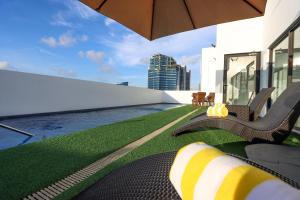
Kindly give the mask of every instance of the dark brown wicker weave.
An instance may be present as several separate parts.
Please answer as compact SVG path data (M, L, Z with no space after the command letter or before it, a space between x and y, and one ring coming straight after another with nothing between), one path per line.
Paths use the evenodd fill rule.
M278 98L264 117L259 119L255 121L245 121L232 116L229 116L225 118L207 117L206 115L202 115L195 118L175 130L173 133L174 137L190 131L201 128L218 128L222 129L227 130L242 137L251 142L261 142L280 143L288 136L295 124L300 114L300 82L290 84L289 86Z
M177 152L168 152L147 157L133 162L119 169L114 171L84 191L74 198L76 200L102 200L131 199L159 199L164 200L173 199L175 200L180 198L169 180L169 172ZM248 163L268 172L278 177L292 186L299 189L298 183L279 174L273 171L246 159L238 157Z
M236 117L239 119L247 121L252 121L256 120L259 116L263 107L272 93L275 88L273 87L269 87L271 88L263 88L255 97L251 102L250 105L226 105L227 109L228 107L229 115L231 115ZM200 114L196 116L192 118L192 119L202 115L204 114Z

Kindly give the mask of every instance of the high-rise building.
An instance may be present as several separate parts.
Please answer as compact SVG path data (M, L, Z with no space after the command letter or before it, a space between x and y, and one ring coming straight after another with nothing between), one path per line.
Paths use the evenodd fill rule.
M120 82L122 83L117 83L117 85L128 86L129 84L129 82Z
M164 55L160 54L156 54L150 58L150 65L148 69L148 88L152 89L163 90L190 90L190 78L191 72L186 72L186 67L182 67L176 63L176 61L171 57Z
M180 73L179 86L179 90L190 90L190 79L191 73L190 69L188 72L186 66L185 67L181 67L180 65Z

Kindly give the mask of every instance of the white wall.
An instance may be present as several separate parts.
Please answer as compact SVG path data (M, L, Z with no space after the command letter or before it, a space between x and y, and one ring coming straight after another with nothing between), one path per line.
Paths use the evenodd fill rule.
M79 80L55 77L25 73L0 70L0 116L22 115L27 114L41 113L87 109L121 106L142 104L161 103L162 101L162 91L154 90L143 88L121 86L110 84Z
M216 76L216 102L221 102L223 94L223 80L224 58L225 54L243 53L247 52L258 51L262 52L261 61L261 77L260 88L267 87L268 85L268 72L269 52L268 48L300 15L300 0L268 0L266 6L265 15L261 17L233 22L217 25L216 59L216 66L215 75L210 75L210 79ZM203 54L202 59L206 60L210 58L204 58L205 54ZM211 55L207 56L211 58Z
M217 65L216 60L217 56L217 52L215 48L211 47L212 48L203 48L202 51L202 57L200 74L201 78L201 88L200 90L204 92L215 92L216 90L216 73Z
M263 43L263 48L266 49L290 26L300 15L300 0L268 0L264 17L264 21L263 28L264 32Z
M192 98L192 92L198 92L196 91L163 91L144 88L122 86L96 82L57 77L10 71L4 70L0 70L0 116L10 116L31 114L55 112L111 107L159 103L172 103L191 104Z
M165 103L176 103L187 104L191 104L192 100L192 93L197 92L199 91L163 91L162 101Z
M217 47L220 51L220 53L227 54L240 53L258 51L262 51L262 45L263 17L254 18L243 20L217 25L217 38L216 36L217 41L216 43Z
M217 26L216 48L212 51L208 53L209 58L204 58L206 51L204 48L204 55L202 55L202 60L210 60L214 53L216 60L214 64L215 68L215 73L209 72L209 79L215 79L215 90L216 94L215 99L216 102L223 102L223 85L224 55L227 54L243 53L248 52L262 51L263 19L262 17L255 18L226 23L218 25ZM212 86L208 86L200 90L205 90ZM203 68L202 70L203 74L207 74Z
M300 15L300 0L268 0L267 2L266 9L264 17L263 26L263 40L262 63L261 84L261 88L268 86L268 72L269 52L268 48Z

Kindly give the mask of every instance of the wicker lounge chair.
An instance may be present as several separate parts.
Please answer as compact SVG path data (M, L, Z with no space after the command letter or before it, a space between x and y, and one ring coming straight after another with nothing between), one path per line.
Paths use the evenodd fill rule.
M195 118L178 128L173 132L173 136L177 136L190 131L201 128L218 128L222 129L227 130L242 137L251 142L258 142L281 143L289 134L293 128L300 114L300 82L290 84L289 86L278 98L264 117L260 118L255 121L245 121L232 116L228 116L224 118L208 117L206 115L202 115Z
M253 121L257 119L263 107L272 93L275 88L273 87L269 88L263 88L255 97L251 102L251 104L249 101L248 105L229 105L225 106L227 107L229 111L229 115L231 115L236 117L239 119L247 121ZM203 115L203 113L191 118L193 119L199 116Z
M175 157L176 152L170 152L149 156L133 162L124 166L119 169L114 171L75 197L75 200L96 200L137 199L153 199L166 200L171 199L175 200L180 198L173 186L169 180L169 175L170 169ZM238 157L239 158L250 164L268 172L278 177L295 188L299 189L299 183L285 177L280 174L244 158Z

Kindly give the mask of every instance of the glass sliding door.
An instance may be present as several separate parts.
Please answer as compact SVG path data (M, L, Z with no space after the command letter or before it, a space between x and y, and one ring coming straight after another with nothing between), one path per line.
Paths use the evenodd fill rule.
M285 90L287 86L288 70L288 38L286 38L273 49L273 72L272 76L273 84L272 84L275 89L272 94L272 101L274 102L279 95Z
M269 75L269 87L273 86L276 88L272 94L272 102L276 101L278 97L291 83L296 82L300 82L300 17L299 17L271 46L270 49L271 54L270 55L270 63L271 63L269 72L271 72ZM295 126L296 130L300 131L300 118Z
M300 80L300 28L297 28L294 32L294 40L293 57L293 66L292 81L295 82L299 82Z
M293 38L294 36L293 49L293 65L292 78L292 82L299 82L300 80L300 27L299 27L294 31ZM299 119L296 125L297 130L300 130L300 119Z
M228 104L234 105L247 105L250 99L254 97L257 91L259 84L259 73L256 71L259 67L260 53L245 53L243 54L225 55L224 78L223 95L223 101Z

